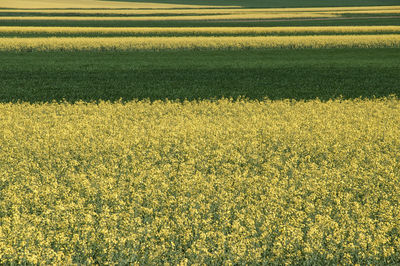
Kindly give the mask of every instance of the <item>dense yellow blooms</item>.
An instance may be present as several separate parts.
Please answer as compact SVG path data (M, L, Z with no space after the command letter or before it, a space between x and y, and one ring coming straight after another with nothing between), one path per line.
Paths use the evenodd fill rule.
M291 101L234 101L226 100L188 102L136 101L125 103L52 103L44 104L12 103L0 105L0 263L69 264L73 263L126 264L137 262L145 265L170 263L229 264L320 264L395 264L400 262L400 99L390 98L373 100Z
M101 36L107 34L129 35L142 34L147 34L158 35L167 34L172 35L176 34L199 35L209 35L213 34L218 35L241 34L245 35L252 34L257 35L280 34L293 35L291 34L313 35L317 34L321 35L331 33L338 34L353 33L351 34L382 33L400 33L400 26L324 26L302 27L124 27L41 27L29 26L25 27L13 26L1 26L0 33L29 34L69 34L73 35L78 34L91 34Z
M355 48L400 47L400 35L391 34L383 34L381 35L349 35L327 36L266 36L248 37L244 36L234 37L98 37L94 38L86 37L61 37L39 38L0 38L0 51L33 51L70 50L153 50L176 49L235 49L258 48Z

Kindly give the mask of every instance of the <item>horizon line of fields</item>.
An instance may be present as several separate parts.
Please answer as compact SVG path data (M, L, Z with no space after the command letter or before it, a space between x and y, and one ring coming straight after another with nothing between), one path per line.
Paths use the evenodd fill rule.
M160 27L117 27L113 28L107 27L63 27L9 26L0 26L0 34L4 37L21 37L30 36L35 37L52 36L56 37L73 36L83 37L88 36L111 36L115 37L120 36L195 36L236 36L291 35L318 35L371 34L396 34L400 33L400 26L327 26L293 27L170 27L166 28Z
M96 13L100 11L108 13L118 12L125 12L129 13L133 12L141 14L141 13L145 14L162 11L168 13L193 13L193 11L200 14L202 13L215 12L264 12L291 12L314 11L373 11L398 10L400 9L400 5L396 6L368 6L346 7L325 7L303 8L244 8L238 7L234 8L226 7L200 8L196 7L192 8L125 8L92 8L88 9L80 8L70 8L66 9L62 8L25 8L27 9L19 8L0 8L0 12L33 12L38 11L59 13L68 12Z
M310 48L314 49L329 48L396 48L400 47L400 35L396 34L381 34L379 35L327 35L285 36L240 36L204 37L95 37L52 37L0 38L0 51L77 51L81 50L85 51L98 50L108 51L117 50L123 51L136 50L177 50L181 49L186 50L207 49L216 50L231 49L235 50L246 49L305 49Z

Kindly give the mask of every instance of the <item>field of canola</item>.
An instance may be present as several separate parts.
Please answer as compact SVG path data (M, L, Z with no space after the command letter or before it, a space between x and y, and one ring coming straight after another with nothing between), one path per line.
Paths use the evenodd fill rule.
M1 148L0 152L2 197L1 206L1 263L9 261L52 264L57 263L132 263L148 264L211 263L317 263L338 264L399 263L400 191L400 137L400 102L395 97L381 100L288 101L234 101L226 100L194 102L136 101L124 103L1 104L0 108Z
M99 37L93 38L84 37L68 38L59 37L31 38L2 38L0 41L0 51L77 51L81 50L92 51L99 51L153 50L167 50L207 49L256 49L279 48L283 49L318 48L396 48L400 47L400 35L396 34L391 34L387 35L358 35L336 36L285 36L263 37L198 37L111 37L103 38Z
M127 27L123 28L111 27L28 27L9 27L5 26L0 28L0 32L3 37L97 37L121 37L128 36L132 37L137 36L172 36L176 37L187 36L276 36L317 35L327 35L382 34L400 34L400 26L352 26L342 27L338 26L296 27L176 27Z
M205 7L159 3L114 2L86 0L77 5L72 1L37 1L37 5L20 0L0 2L0 167L0 264L42 264L63 265L80 264L197 265L202 264L333 265L400 264L400 127L399 72L400 24L391 22L399 20L400 6L273 8ZM263 86L275 90L271 100ZM339 26L340 21L352 21L351 25ZM329 23L310 26L309 21ZM283 28L281 22L298 25ZM328 99L339 92L345 96Z

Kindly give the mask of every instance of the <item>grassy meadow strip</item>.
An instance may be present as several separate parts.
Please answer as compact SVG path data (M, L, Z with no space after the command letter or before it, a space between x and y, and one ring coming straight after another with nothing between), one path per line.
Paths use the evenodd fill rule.
M268 48L283 49L324 48L377 48L400 47L400 35L390 34L386 35L369 35L307 36L285 36L239 37L99 37L95 38L85 37L71 37L27 38L0 38L0 51L54 51L103 50L119 50L123 51L136 50L157 50L196 49L211 49L215 50L226 49L264 49Z
M0 28L0 35L4 37L9 36L21 37L26 36L82 36L173 36L248 36L271 35L321 35L368 34L400 34L400 26L350 26L304 27L188 27L184 28L174 27L165 28L157 27L136 27L124 28L90 27L26 27L4 26Z
M104 102L96 103L0 104L0 183L2 190L0 205L0 264L72 264L158 264L169 263L208 264L216 262L238 264L396 264L400 263L400 180L400 137L400 101L394 98L372 100L290 101L232 101L228 100L183 102L157 101L134 101L123 104Z

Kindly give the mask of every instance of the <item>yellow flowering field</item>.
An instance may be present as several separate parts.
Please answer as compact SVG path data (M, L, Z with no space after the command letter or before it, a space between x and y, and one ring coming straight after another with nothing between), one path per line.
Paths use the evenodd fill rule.
M86 37L60 37L4 38L0 38L0 51L58 51L97 50L143 50L188 49L218 49L283 48L301 49L302 48L373 48L400 47L400 34L382 34L380 35L340 35L336 36L322 35L315 36L311 35L303 36L250 36L196 37L98 37L94 38Z
M231 100L227 99L177 102L165 101L147 101L84 103L0 103L0 263L65 265L70 264L192 264L321 264L400 264L400 100L392 97L369 100L294 101L290 100L269 101Z
M128 35L136 35L145 34L161 36L164 34L173 35L231 35L247 35L251 34L258 35L282 34L289 35L320 35L332 33L333 34L364 34L368 33L375 34L379 34L383 33L390 34L396 34L400 33L400 26L331 26L287 27L42 27L28 26L24 27L18 26L2 26L0 29L0 34L64 34L72 36L82 34L90 34L100 36L109 34Z

